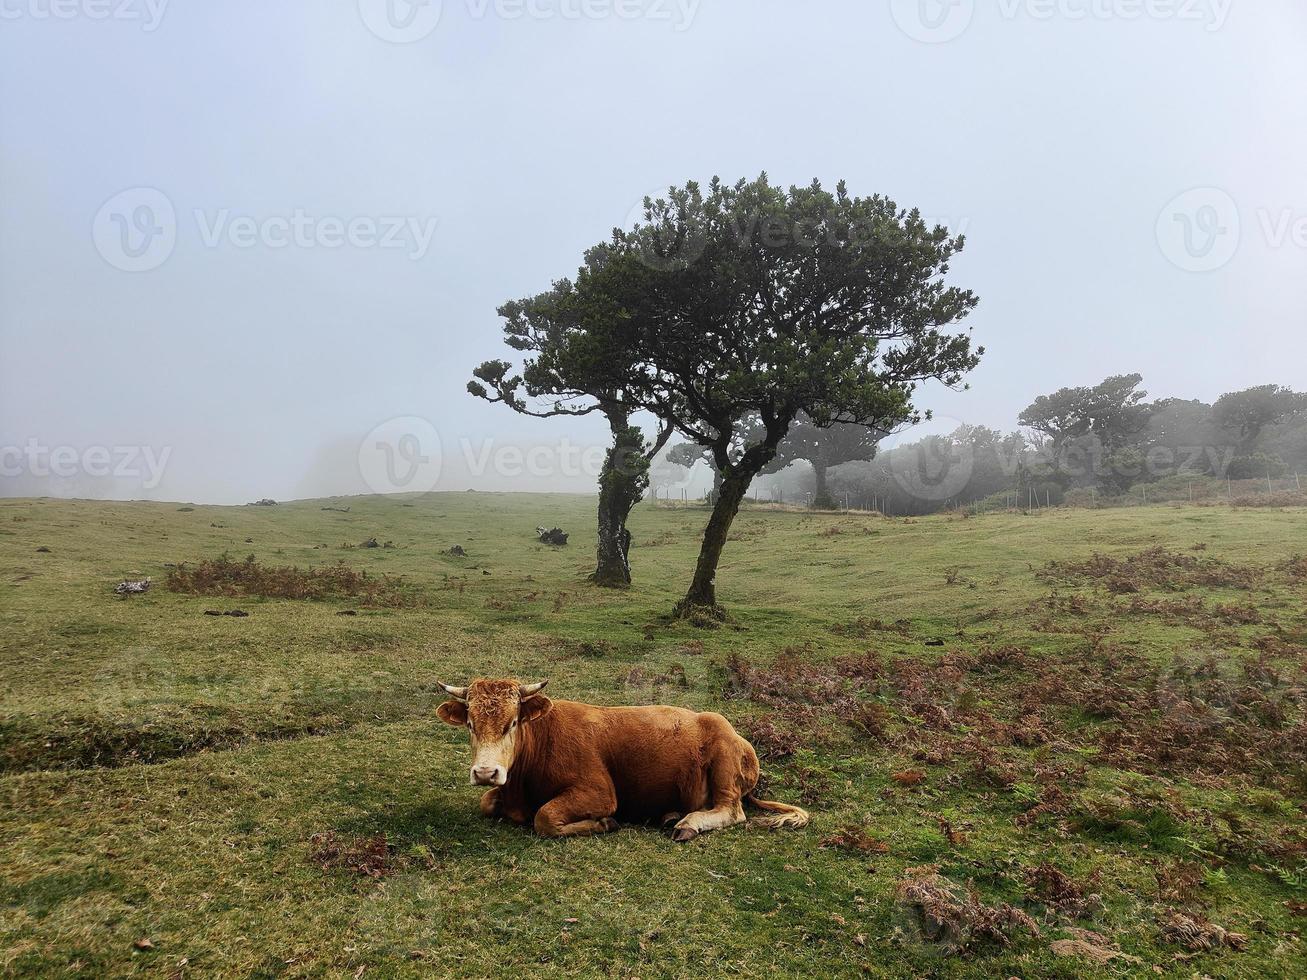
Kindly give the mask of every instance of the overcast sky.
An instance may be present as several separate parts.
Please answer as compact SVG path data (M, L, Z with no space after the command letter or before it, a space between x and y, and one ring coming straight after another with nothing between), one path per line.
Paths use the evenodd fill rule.
M1307 389L1307 6L1299 0L528 0L339 0L171 0L0 0L0 491L228 502L391 489L583 489L593 485L583 447L603 444L604 427L587 421L532 421L465 395L471 367L503 352L495 307L573 273L583 250L626 222L646 193L693 178L769 175L778 183L847 180L854 194L885 193L968 236L953 278L982 297L968 324L989 352L965 394L926 389L920 402L945 418L1008 428L1037 393L1138 370L1152 395L1213 398L1224 391L1270 381Z

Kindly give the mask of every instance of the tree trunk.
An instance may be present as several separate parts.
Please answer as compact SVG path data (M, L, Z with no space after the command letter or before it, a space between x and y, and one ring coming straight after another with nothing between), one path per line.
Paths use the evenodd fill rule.
M712 614L720 617L722 613L716 602L715 593L715 577L721 554L731 526L751 481L751 477L731 475L723 479L711 516L705 531L693 581L685 597L677 607L677 615L687 616L697 608L704 608Z
M601 483L598 511L597 567L591 578L598 585L614 588L625 588L631 584L629 553L631 537L626 522L635 501L624 496L620 488L610 483Z
M648 461L645 456L644 436L639 429L628 424L628 414L617 409L607 413L614 442L607 454L599 480L597 566L590 579L598 585L613 588L627 588L631 582L629 559L631 536L626 525L630 513L648 485Z
M816 486L812 505L814 509L827 510L836 509L836 504L829 492L827 478L827 467L825 463L820 461L812 461L811 463L816 480Z

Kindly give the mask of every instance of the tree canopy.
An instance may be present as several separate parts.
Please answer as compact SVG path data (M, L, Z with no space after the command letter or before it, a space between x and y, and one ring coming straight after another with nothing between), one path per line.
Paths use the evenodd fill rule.
M1238 432L1241 441L1248 443L1256 442L1266 427L1280 424L1307 411L1307 397L1283 386L1269 384L1222 395L1212 407L1213 420L1223 429Z
M669 192L668 199L646 201L645 221L630 232L615 231L613 249L638 259L649 271L628 316L628 341L638 348L633 389L646 407L710 453L724 480L685 607L716 604L713 580L725 535L752 478L776 458L777 448L800 414L818 428L849 422L887 432L923 417L912 401L918 385L929 378L957 386L984 351L972 347L970 334L947 329L973 310L975 295L945 282L950 260L965 244L942 227L929 227L916 210L905 211L885 197L853 198L842 183L829 192L818 183L783 190L763 177L730 185L714 179L705 192L695 182ZM754 440L739 440L741 426L755 417L761 426Z
M1048 436L1060 447L1073 440L1092 434L1096 436L1104 448L1110 451L1120 450L1146 428L1153 409L1145 403L1147 392L1138 389L1143 379L1138 373L1109 377L1097 386L1067 388L1039 397L1021 413L1018 422Z

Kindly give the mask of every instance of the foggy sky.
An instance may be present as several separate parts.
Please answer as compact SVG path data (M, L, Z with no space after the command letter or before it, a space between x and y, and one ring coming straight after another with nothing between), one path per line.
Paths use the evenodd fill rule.
M626 222L645 194L685 180L770 175L776 183L847 180L853 194L885 193L968 236L952 278L982 298L968 324L989 352L964 394L929 388L921 396L946 431L961 421L1009 428L1035 394L1139 370L1151 395L1206 398L1261 382L1307 387L1307 57L1307 9L1297 0L912 0L530 0L455 0L385 13L385 1L0 0L0 467L0 492L238 502L377 490L379 457L359 462L364 435L405 417L426 420L443 450L435 489L590 489L584 450L606 441L602 420L532 420L470 398L463 389L476 363L505 354L495 307L573 273L584 249ZM171 239L149 221L158 266L137 272L122 244L139 234L143 187L174 210ZM28 449L63 452L64 477L34 473Z

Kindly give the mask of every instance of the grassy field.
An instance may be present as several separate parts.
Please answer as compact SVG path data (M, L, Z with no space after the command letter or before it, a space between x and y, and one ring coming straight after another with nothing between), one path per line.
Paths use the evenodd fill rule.
M718 584L733 619L716 630L664 619L688 582L704 511L638 508L633 520L635 589L618 594L590 588L594 503L586 498L466 493L241 507L0 500L0 841L0 970L10 975L461 976L859 976L1295 976L1307 965L1301 934L1307 902L1307 729L1303 720L1307 611L1307 511L1168 507L904 520L749 509L737 521ZM603 704L670 703L722 711L759 746L771 797L808 806L815 821L805 832L725 831L680 847L654 829L628 828L604 837L554 842L479 818L465 735L435 721L436 680L460 683L473 674L550 678L550 694ZM346 565L369 576L316 600L171 591L208 588L195 563L225 554L266 567ZM533 540L538 523L570 529L573 543L559 550ZM146 595L115 597L117 581L152 576ZM296 575L268 572L266 581L293 586Z

